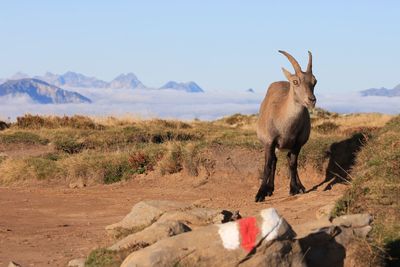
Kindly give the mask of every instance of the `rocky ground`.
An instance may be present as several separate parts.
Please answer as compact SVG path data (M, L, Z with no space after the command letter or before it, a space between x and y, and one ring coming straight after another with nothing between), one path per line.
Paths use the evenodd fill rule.
M155 173L145 176L140 176L128 182L110 185L101 185L81 188L39 187L1 187L0 192L0 266L7 266L10 260L17 262L25 266L66 266L69 260L87 256L94 248L111 246L113 240L106 234L105 227L123 218L131 209L134 204L146 199L171 200L201 203L203 207L219 209L239 210L243 217L257 214L262 209L273 207L291 224L295 231L299 231L298 226L314 220L319 209L333 202L341 196L346 186L338 184L328 191L323 191L324 186L320 186L315 190L302 195L288 196L288 185L289 181L283 174L277 177L274 195L263 203L254 203L254 195L258 186L258 179L257 175L241 174L239 170L236 174L224 173L216 174L211 177L189 177L182 173L164 176L160 176ZM311 171L304 171L300 172L304 185L309 189L323 181L322 177ZM230 164L239 165L232 161Z

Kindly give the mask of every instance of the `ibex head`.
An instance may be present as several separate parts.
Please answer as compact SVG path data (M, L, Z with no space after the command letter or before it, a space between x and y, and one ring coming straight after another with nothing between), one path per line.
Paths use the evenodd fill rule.
M303 72L298 62L288 53L284 51L279 50L279 52L286 56L292 65L295 71L295 74L291 74L289 71L284 68L282 68L284 74L290 83L290 90L294 90L295 101L304 106L308 108L313 108L316 102L316 98L314 94L314 88L317 82L315 77L312 72L312 55L310 51L308 51L309 55L309 60L307 70L306 72Z

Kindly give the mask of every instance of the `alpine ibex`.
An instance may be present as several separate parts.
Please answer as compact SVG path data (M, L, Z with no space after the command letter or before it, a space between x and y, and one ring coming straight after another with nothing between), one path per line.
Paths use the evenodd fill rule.
M316 98L314 94L314 88L317 82L315 77L312 72L312 54L308 51L309 57L307 71L303 72L298 62L289 53L279 50L279 52L286 56L295 70L295 74L291 74L287 69L281 68L288 81L281 81L272 83L269 87L266 95L260 107L257 128L257 136L263 144L265 148L265 163L261 185L255 198L256 203L264 200L266 196L272 196L274 189L274 183L275 171L277 160L275 150L288 150L287 159L288 159L290 180L290 194L293 195L300 193L304 193L305 189L299 178L297 170L297 158L302 146L307 142L310 134L310 116L307 108L313 108L316 102Z

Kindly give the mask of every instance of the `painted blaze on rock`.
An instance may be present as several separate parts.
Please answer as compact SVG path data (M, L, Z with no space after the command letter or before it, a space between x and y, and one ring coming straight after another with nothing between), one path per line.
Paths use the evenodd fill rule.
M268 209L265 209L260 212L260 216L243 218L235 222L231 222L219 225L218 233L225 249L232 250L238 249L240 245L245 251L249 252L262 240L270 241L276 239L281 235L285 235L287 237L294 237L295 234L287 223L277 212L273 207Z

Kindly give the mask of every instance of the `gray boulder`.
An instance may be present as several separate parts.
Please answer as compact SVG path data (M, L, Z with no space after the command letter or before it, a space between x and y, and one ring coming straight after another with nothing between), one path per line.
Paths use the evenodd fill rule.
M107 226L106 225L106 230L109 234L113 235L117 235L120 229L141 230L145 228L153 223L163 214L168 211L178 210L190 207L190 204L180 202L172 201L150 200L142 201L134 205L130 213L123 218L120 222Z
M249 266L256 262L261 266L269 266L273 261L277 264L271 266L281 266L285 261L288 264L295 262L299 264L294 266L302 266L301 260L302 256L299 246L293 250L296 241L292 241L295 235L289 224L272 209L262 210L259 216L254 217L251 222L257 225L257 230L253 231L249 231L248 225L244 219L237 221L200 227L194 231L188 232L158 241L154 244L143 249L132 253L127 257L121 266L125 267L156 266L173 266L177 265L188 266L234 266L241 262L245 263ZM252 247L248 247L242 232L253 233ZM257 255L254 259L248 255ZM277 245L272 245L277 242L281 244ZM273 247L270 249L266 247Z
M109 248L109 250L120 250L127 249L138 246L139 244L143 244L150 245L155 243L160 240L173 236L186 232L191 231L189 227L182 223L178 221L164 221L162 222L157 222L139 232L129 235L116 243Z

